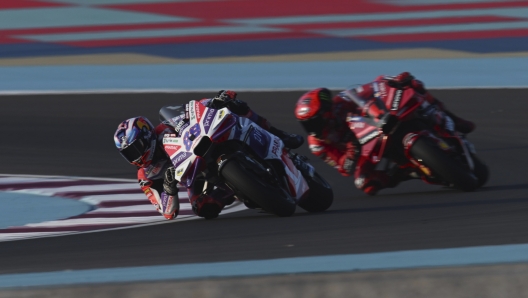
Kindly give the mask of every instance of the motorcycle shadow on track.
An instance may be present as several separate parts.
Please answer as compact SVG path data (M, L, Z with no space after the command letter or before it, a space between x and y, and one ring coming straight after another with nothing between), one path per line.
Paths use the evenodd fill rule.
M504 185L490 186L486 186L478 190L483 191L498 191L511 190L528 189L528 184L513 184L511 185Z
M507 199L503 198L485 199L458 201L427 203L398 205L370 207L348 208L347 209L331 210L327 211L324 213L333 214L361 213L387 211L403 211L423 209L428 209L471 206L500 205L516 204L528 202L528 195L527 197ZM415 199L420 196L445 193L446 194L457 193L457 190L445 189L428 192L418 192L406 194L394 194L380 195L375 198L369 197L368 200L385 199L390 199L394 198L396 202L402 202L397 198L404 196L407 198L411 197ZM484 187L478 191L480 192L489 192L522 189L528 189L528 184L512 184L514 185L509 185ZM435 201L439 200L435 197Z

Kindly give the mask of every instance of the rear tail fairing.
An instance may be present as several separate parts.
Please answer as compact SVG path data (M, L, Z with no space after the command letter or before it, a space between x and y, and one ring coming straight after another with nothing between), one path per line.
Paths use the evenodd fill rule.
M280 139L276 136L263 129L254 122L247 118L241 117L237 117L237 125L233 127L229 139L240 141L245 144L262 159L281 159L282 150L284 149L284 145Z
M271 161L276 160L281 161L283 171L276 169L279 173L284 171L287 181L287 185L291 195L298 200L308 191L308 184L301 174L293 164L283 143L278 137L265 130L249 119L242 117L238 117L238 125L234 126L228 139L237 140L247 145L248 148L263 160Z

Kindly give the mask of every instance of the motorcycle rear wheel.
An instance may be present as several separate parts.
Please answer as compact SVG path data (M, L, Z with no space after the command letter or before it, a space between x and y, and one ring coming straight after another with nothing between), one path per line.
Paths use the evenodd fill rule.
M444 151L437 147L425 138L418 138L410 149L411 155L433 171L434 174L439 176L441 180L446 182L458 189L465 191L474 191L478 186L478 179L469 170L463 167L461 163L447 155Z
M307 197L298 202L298 206L309 212L321 212L325 211L332 205L333 201L333 191L331 187L328 182L324 179L316 172L313 178L309 177L305 178L309 186L309 193Z
M281 217L291 216L295 212L296 206L295 200L284 190L278 186L266 182L253 171L235 159L227 160L221 171L221 175L225 179L227 184L237 193L241 194L266 211Z

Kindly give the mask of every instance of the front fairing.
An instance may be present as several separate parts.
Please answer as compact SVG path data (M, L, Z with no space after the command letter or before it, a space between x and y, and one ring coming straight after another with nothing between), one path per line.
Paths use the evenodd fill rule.
M194 152L195 147L199 144L202 138L207 137L212 139L215 134L218 135L219 130L224 129L230 131L233 125L222 125L232 120L232 113L226 108L218 110L206 107L198 101L191 101L188 105L188 111L189 125L183 129L179 135L173 134L166 134L163 139L162 143L165 151L169 157L175 169L176 179L180 181L187 179L186 175L194 173L193 171L189 171L194 163L198 156Z

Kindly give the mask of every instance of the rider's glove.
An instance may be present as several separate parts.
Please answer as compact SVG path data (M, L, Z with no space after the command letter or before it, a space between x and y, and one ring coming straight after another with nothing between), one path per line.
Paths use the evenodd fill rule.
M415 79L413 75L412 75L408 72L404 72L394 77L387 82L389 86L400 89L405 88L403 87L411 86L414 79Z
M345 153L344 158L341 163L341 167L342 169L340 171L342 174L351 175L354 173L356 165L356 161L360 152L356 146L354 146L353 142L348 142L346 145L346 149Z
M229 90L220 90L217 95L212 99L218 104L219 104L223 103L224 105L236 99L237 95L237 93L233 91Z
M169 167L166 171L164 177L163 188L165 192L169 195L177 197L178 193L178 189L177 184L178 182L175 177L175 168L173 167Z

